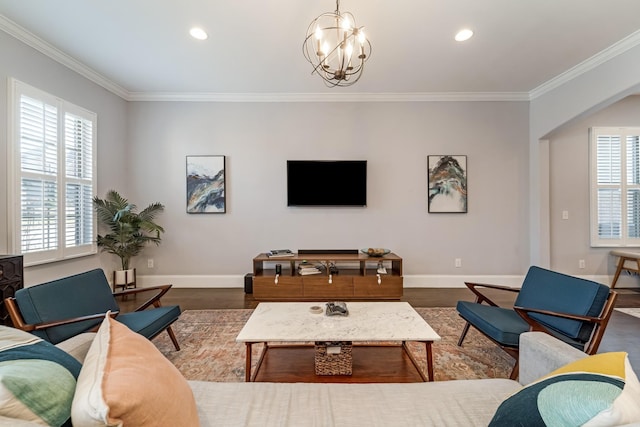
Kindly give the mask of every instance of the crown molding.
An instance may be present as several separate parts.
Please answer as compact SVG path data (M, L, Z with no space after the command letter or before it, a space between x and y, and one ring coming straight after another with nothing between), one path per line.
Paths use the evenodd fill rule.
M65 53L18 25L4 16L0 14L0 29L10 35L22 42L86 78L118 96L126 100L128 96L128 91Z
M535 99L584 74L637 46L640 45L640 29L628 36L573 67L557 76L542 84L529 92L530 100Z
M197 102L250 102L254 103L267 102L399 102L488 101L529 101L529 93L514 93L492 92L481 93L467 92L419 93L275 93L191 93L157 92L136 92L129 94L127 101L143 101L156 102L160 101Z

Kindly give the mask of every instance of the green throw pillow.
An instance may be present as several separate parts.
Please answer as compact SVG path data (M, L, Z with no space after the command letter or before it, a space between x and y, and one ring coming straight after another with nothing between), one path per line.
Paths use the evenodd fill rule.
M0 407L0 415L34 422L40 424L54 426L62 426L70 420L71 406L81 365L75 358L51 344L29 333L5 326L0 326L0 399L3 403Z
M489 426L579 426L586 425L615 426L640 422L640 384L628 360L627 353L618 352L593 355L567 365L525 387L507 399L500 405Z

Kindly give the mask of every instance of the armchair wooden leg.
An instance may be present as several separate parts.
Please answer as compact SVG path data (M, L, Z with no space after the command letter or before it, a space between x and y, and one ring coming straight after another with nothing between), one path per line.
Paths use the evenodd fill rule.
M168 326L166 330L170 337L170 338L174 345L176 350L179 351L180 349L180 347L176 337L173 331L171 326Z
M461 335L458 341L457 345L460 346L461 346L465 337L468 332L470 327L470 323L468 322L466 322Z
M626 258L621 256L619 258L615 274L610 287L613 289L616 285L618 279L624 266ZM640 265L639 268L640 270Z
M519 375L519 359L516 359L515 363L509 378L516 381Z

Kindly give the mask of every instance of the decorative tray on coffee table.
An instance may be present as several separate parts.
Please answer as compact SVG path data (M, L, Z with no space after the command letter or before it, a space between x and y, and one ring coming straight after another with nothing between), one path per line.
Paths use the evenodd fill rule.
M331 302L326 303L326 316L348 316L349 314L346 303L339 301Z

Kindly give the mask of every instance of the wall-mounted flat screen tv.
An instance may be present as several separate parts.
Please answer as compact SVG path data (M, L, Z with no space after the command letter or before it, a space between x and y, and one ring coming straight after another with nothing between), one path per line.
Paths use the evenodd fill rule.
M341 160L337 161L319 160L287 160L287 206L366 206L367 200L366 182L367 178L367 160Z

